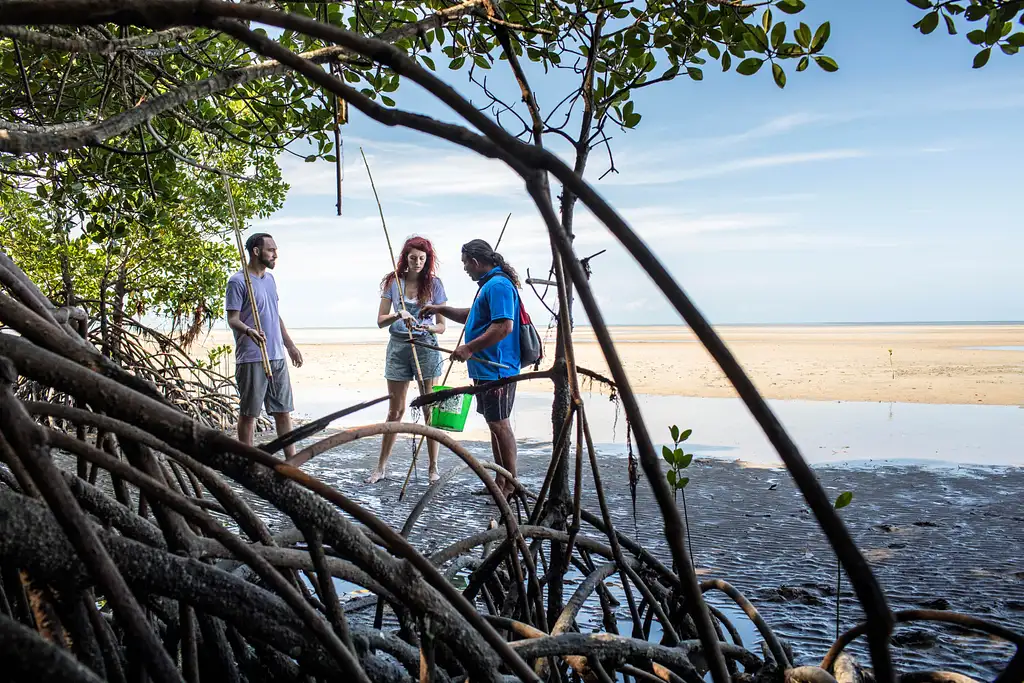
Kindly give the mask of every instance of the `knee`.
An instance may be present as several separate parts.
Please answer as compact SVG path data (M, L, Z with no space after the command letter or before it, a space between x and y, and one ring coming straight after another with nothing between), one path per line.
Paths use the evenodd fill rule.
M500 420L493 422L487 422L488 426L492 434L497 437L508 436L513 435L508 420Z
M405 412L404 408L390 408L388 412L387 421L394 422L402 421L401 420Z

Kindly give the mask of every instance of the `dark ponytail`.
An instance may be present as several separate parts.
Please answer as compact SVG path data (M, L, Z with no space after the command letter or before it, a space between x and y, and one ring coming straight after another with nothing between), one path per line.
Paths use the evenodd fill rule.
M521 288L521 284L517 273L513 267L507 263L500 253L494 251L488 243L481 239L475 239L463 245L462 252L467 256L485 263L500 267L501 269L511 280L516 288Z

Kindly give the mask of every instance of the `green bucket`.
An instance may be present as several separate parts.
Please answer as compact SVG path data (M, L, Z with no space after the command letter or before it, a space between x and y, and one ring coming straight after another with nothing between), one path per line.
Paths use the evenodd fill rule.
M472 397L467 394L453 396L436 404L435 403L431 413L430 426L453 432L462 432L467 419L472 401ZM434 392L452 388L443 385L433 387Z

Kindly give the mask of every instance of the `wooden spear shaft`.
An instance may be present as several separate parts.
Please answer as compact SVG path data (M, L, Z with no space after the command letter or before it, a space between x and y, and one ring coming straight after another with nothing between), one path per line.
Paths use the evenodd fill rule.
M398 272L398 267L380 201L373 180L369 165L361 146L360 150L370 181L372 190L376 200L391 260L396 286L399 296L400 310L406 313L405 300L405 293ZM412 350L419 389L421 394L425 393L426 387L415 346L413 346ZM407 320L406 327L409 342L414 342L414 336ZM426 424L429 425L429 413L424 414Z

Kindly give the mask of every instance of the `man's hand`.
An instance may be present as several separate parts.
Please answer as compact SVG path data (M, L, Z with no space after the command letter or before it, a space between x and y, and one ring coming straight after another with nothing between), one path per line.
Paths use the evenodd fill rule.
M473 355L473 351L468 344L463 344L454 350L451 355L452 359L465 362Z
M301 353L296 345L292 344L287 346L287 350L293 365L297 368L303 366L303 358Z
M439 312L443 305L431 304L425 304L420 307L419 314L420 319L434 315Z
M246 329L245 333L250 339L258 344L265 343L266 339L264 334L260 331L254 328L250 327Z

